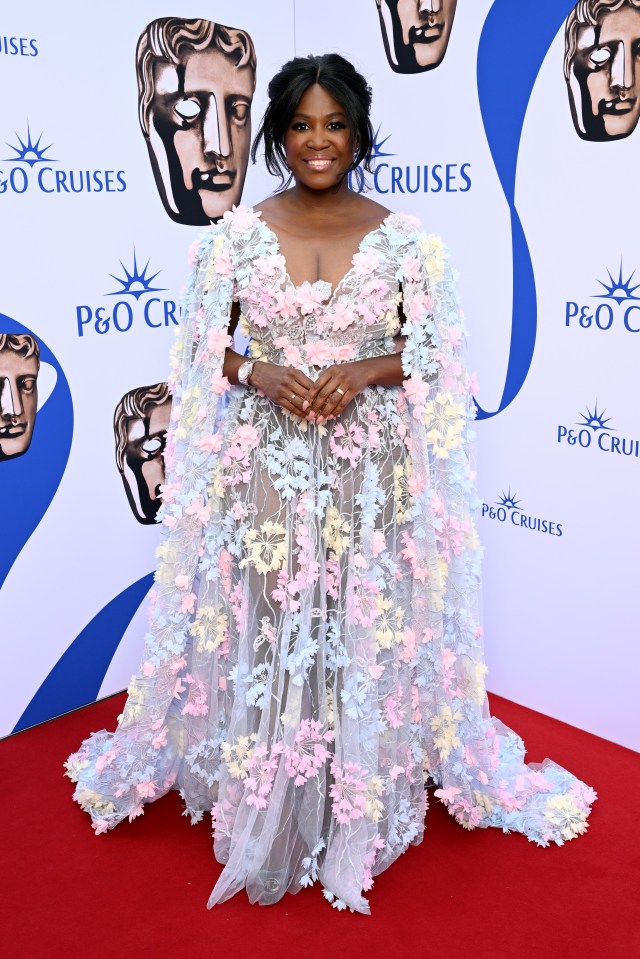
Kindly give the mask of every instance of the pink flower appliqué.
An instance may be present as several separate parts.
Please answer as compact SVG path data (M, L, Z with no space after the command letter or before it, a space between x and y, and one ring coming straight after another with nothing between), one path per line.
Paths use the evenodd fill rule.
M335 304L331 313L326 314L325 320L332 320L332 329L337 332L346 330L355 321L355 312L352 306L347 301L340 301Z
M338 423L333 430L330 439L330 449L338 458L348 460L353 468L362 456L362 446L366 435L364 429L356 423L352 423L346 428L342 423Z
M407 255L404 260L402 267L405 279L415 283L420 280L420 261L418 258Z
M207 335L207 348L213 353L219 356L223 356L226 348L233 346L233 340L225 330L217 329L210 329Z
M303 720L296 734L293 747L285 745L284 750L285 769L290 778L294 778L294 785L299 786L316 776L325 763L331 756L325 744L333 741L334 733L330 730L323 731L322 723L312 720Z
M368 627L373 625L378 616L378 610L376 602L376 597L381 594L381 590L375 581L354 576L350 584L351 588L347 595L347 608L348 616L352 622L359 623L364 626Z
M430 385L423 380L420 376L413 374L404 381L404 389L407 396L411 403L415 405L424 405L430 392Z
M217 274L223 276L229 276L233 267L228 251L226 249L222 249L215 258L214 265L214 269Z
M257 447L259 442L259 433L251 424L244 424L237 428L232 437L231 440L243 449L253 449Z
M330 794L332 798L332 810L337 822L341 824L347 824L351 821L364 818L366 810L366 770L357 763L348 762L341 768L334 761L330 767L335 781L330 788Z
M268 804L267 798L271 791L278 763L275 757L268 758L268 751L266 746L260 746L255 748L252 755L246 762L246 768L250 775L244 781L244 788L248 794L247 799L247 805L252 805L257 809L265 809ZM277 748L276 753L282 750Z
M275 312L279 313L284 320L295 317L297 313L296 293L292 286L288 286L284 291L280 290L276 291L274 308Z
M296 301L302 315L309 315L318 309L324 301L324 297L319 289L306 280L296 291Z
M330 344L318 340L317 341L304 344L304 349L308 364L319 366L323 366L333 359L333 349Z
M287 336L282 336L274 339L273 343L276 348L282 350L287 364L298 368L303 363L301 351Z
M200 680L195 678L190 674L185 674L184 681L188 687L187 701L181 711L183 715L200 716L206 716L208 713L207 696L205 684Z
M249 229L260 219L260 214L254 211L250 208L242 204L240 205L233 205L231 211L226 211L223 216L223 220L229 224L232 231L238 233L246 232Z
M356 253L353 258L353 264L356 275L361 276L375 272L379 265L379 258L378 254L371 250Z
M285 258L280 254L267 254L257 258L255 262L255 266L258 272L269 278L285 271Z
M238 446L234 445L228 448L223 457L224 474L222 480L224 486L233 486L243 483L249 483L251 476L251 466L249 457L244 449Z
M228 378L222 375L222 372L218 367L212 375L210 381L210 385L212 392L220 396L230 388L230 384Z

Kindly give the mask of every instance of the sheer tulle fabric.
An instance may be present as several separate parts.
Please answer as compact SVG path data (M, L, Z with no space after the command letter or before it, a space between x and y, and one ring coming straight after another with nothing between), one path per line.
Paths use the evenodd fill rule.
M523 740L489 713L485 687L485 665L477 610L480 552L473 516L477 503L470 457L472 390L463 355L465 332L442 242L419 231L415 219L393 214L364 238L350 270L333 293L325 282L292 286L275 237L257 213L242 206L206 231L198 244L186 299L185 321L173 357L173 406L162 513L164 530L142 666L132 681L117 731L94 733L66 763L77 799L99 834L143 813L144 804L178 788L193 822L212 811L215 857L225 865L208 902L213 906L245 888L251 901L267 904L318 880L333 906L369 913L366 893L376 876L423 836L429 778L436 786L435 794L464 828L493 826L522 833L543 847L584 833L595 792L556 763L526 764ZM238 299L253 355L304 369L314 379L327 364L392 353L402 316L404 387L368 387L337 420L321 425L297 421L258 393L229 385L222 372L232 300Z

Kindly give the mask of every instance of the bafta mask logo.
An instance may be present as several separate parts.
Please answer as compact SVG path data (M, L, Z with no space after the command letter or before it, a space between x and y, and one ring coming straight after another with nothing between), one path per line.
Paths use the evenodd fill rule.
M458 0L376 0L386 54L390 66L395 72L407 74L427 71L438 67L444 58L448 45Z
M256 83L256 58L252 39L245 31L200 19L162 18L151 22L139 38L136 57L139 104L139 119L146 141L157 186L167 213L176 222L192 225L204 225L218 219L240 201L247 169L251 137L251 105Z
M152 386L142 387L130 391L119 401L114 414L114 428L117 466L122 478L129 503L136 518L142 524L154 524L161 502L160 486L165 482L163 454L170 417L171 397L167 383L160 383Z
M566 23L564 68L575 129L581 138L591 141L608 141L627 137L636 129L640 115L640 0L581 0L569 15Z
M40 352L38 344L33 336L26 334L0 334L0 462L18 457L27 451L31 442L36 416L38 396L37 389L37 381L40 365Z

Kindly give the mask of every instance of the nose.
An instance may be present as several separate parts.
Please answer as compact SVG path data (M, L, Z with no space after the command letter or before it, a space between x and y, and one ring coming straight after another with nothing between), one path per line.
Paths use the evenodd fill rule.
M5 377L0 380L0 415L4 418L14 418L19 416L22 412L22 406L20 400L20 394L16 383L13 390L9 377Z
M442 0L418 0L418 12L422 14L439 13L442 8Z
M613 58L611 68L611 84L612 88L621 90L633 88L635 82L635 67L632 44L620 42L618 46Z
M210 95L203 123L203 147L205 154L214 154L221 157L228 157L231 152L231 146L226 113L223 99L220 103L213 92Z
M307 138L307 147L312 150L319 151L328 145L328 137L323 124L316 127L312 126L310 127Z

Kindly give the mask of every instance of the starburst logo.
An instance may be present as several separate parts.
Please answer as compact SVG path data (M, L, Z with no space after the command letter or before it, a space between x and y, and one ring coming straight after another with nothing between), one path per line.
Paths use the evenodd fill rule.
M15 136L19 146L15 146L7 142L7 146L15 152L16 156L3 158L7 161L12 162L23 162L32 167L37 164L43 162L58 162L44 154L51 148L52 144L41 148L42 132L35 142L31 139L29 124L27 126L27 134L26 143L16 132Z
M598 411L597 401L592 412L587 406L586 413L578 414L582 417L582 421L575 424L582 428L589 427L595 434L600 430L615 432L614 428L607 425L611 420L611 417L606 417L606 410Z
M128 270L121 261L119 261L124 273L124 279L113 274L109 274L115 281L121 284L121 288L104 295L109 296L120 296L124 294L133 296L137 301L142 295L153 292L163 291L167 288L154 287L151 285L153 281L159 274L160 270L150 276L146 276L150 260L148 260L143 269L139 271L135 249L134 247L133 258L133 267L132 272Z
M521 501L517 500L514 494L511 494L510 487L507 493L503 492L496 502L498 506L502 506L509 510L516 509L521 506Z
M515 527L519 529L525 528L537 532L559 537L563 536L562 523L525 512L522 501L518 499L509 486L507 491L503 491L493 505L483 501L481 515L484 520L495 521L499 524L505 524L507 528Z
M381 125L379 125L374 135L371 153L371 159L376 160L382 157L388 157L395 156L395 154L384 150L385 145L390 138L390 135L381 140L380 136Z
M606 290L605 294L595 294L594 298L609 299L614 301L619 305L627 300L640 300L640 296L634 295L635 291L640 288L640 283L631 287L631 282L635 274L635 270L631 272L627 279L623 279L623 269L621 260L618 278L615 280L610 271L607 271L609 277L610 283L599 280L596 281Z

